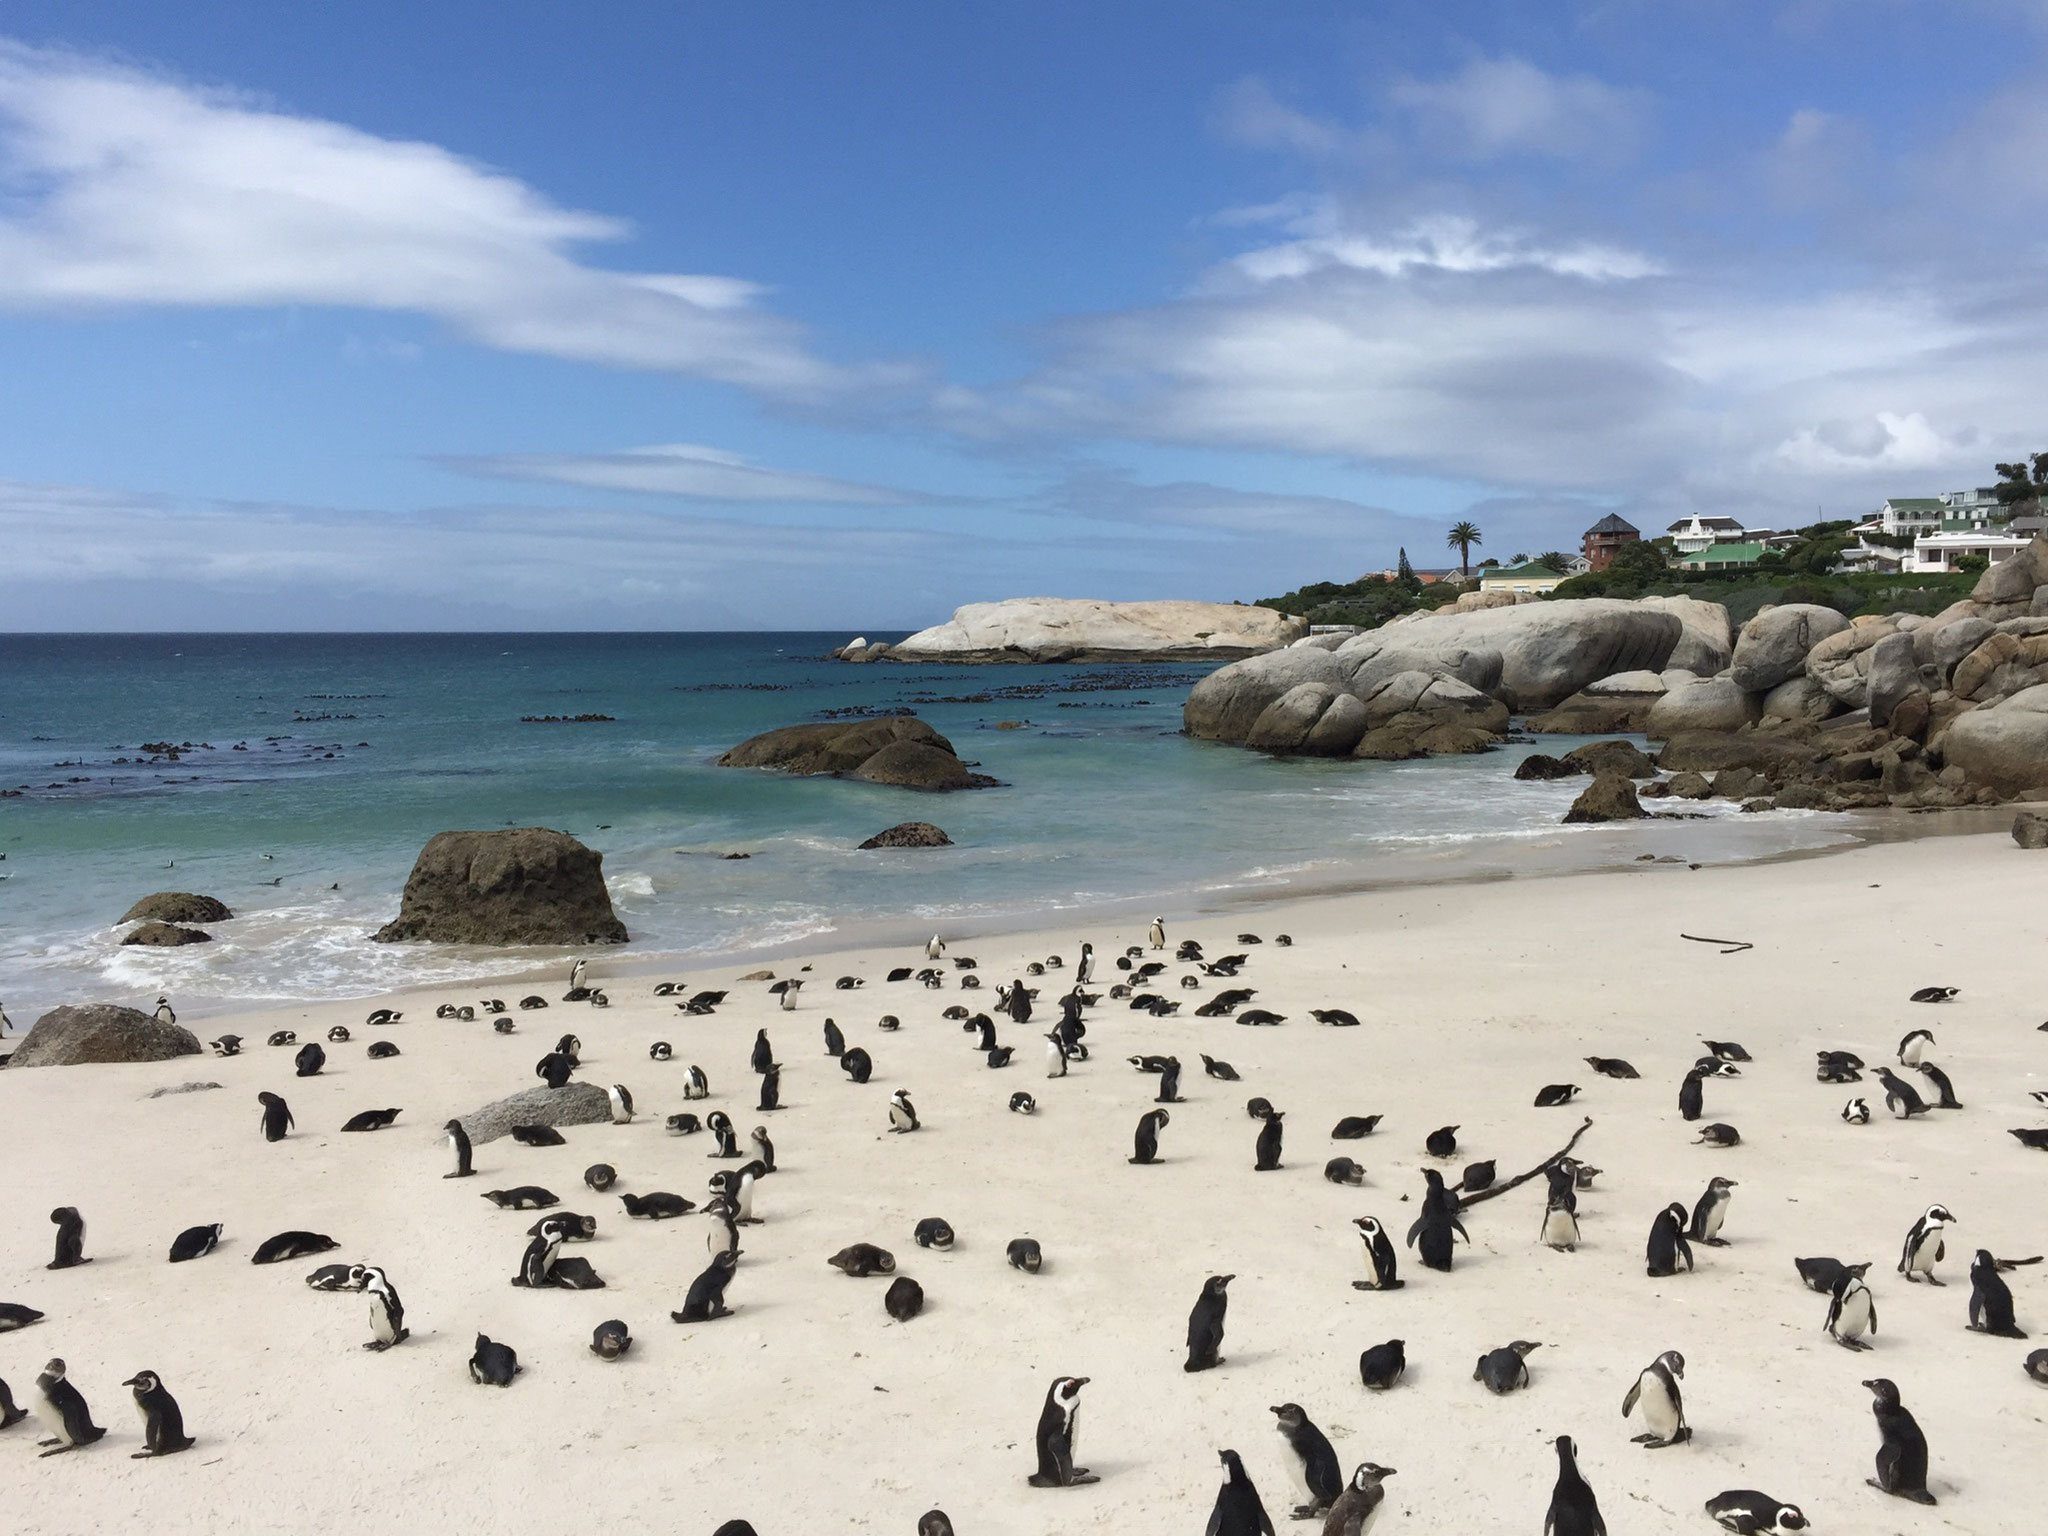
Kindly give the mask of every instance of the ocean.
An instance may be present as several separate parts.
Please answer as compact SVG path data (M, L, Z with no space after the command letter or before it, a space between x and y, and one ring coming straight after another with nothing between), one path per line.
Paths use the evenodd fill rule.
M600 965L667 966L678 977L707 958L1139 915L1214 910L1295 891L1600 867L1652 853L1719 862L1853 841L1847 819L1792 812L1742 816L1723 802L1687 805L1704 819L1583 829L1558 824L1578 784L1514 781L1515 761L1538 745L1411 763L1278 761L1180 735L1180 703L1204 667L1181 666L981 667L855 666L826 659L837 633L0 636L0 997L19 1029L58 1002L174 1000L182 1013L202 1014L281 1000L354 996L551 965L560 953L373 944L425 839L442 829L540 825L566 830L603 853L612 899L634 940ZM943 796L714 766L717 754L748 735L785 723L914 709L1003 787ZM211 944L169 950L119 946L121 913L159 889L204 892L235 910ZM859 853L858 841L909 818L938 822L956 848Z

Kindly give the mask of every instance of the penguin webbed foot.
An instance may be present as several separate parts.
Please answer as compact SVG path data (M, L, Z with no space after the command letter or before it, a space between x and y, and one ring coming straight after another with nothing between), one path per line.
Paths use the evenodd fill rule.
M1941 1287L1945 1287L1947 1283L1938 1280L1931 1272L1925 1276L1926 1283L1932 1286Z
M39 1453L39 1458L45 1458L65 1453L76 1449L76 1445L61 1444L52 1449L44 1450ZM48 1445L51 1442L40 1442Z
M1729 1240L1716 1237L1698 1239L1707 1246L1720 1247L1730 1246Z

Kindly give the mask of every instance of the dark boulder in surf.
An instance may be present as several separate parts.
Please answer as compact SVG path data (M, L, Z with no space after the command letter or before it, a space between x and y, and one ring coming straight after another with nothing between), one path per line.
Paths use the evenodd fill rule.
M490 831L454 831L437 834L423 848L407 882L398 917L373 935L378 942L432 942L489 945L571 945L627 942L628 931L614 913L602 874L602 855L567 834L539 827Z
M235 915L225 904L211 897L192 892L157 892L139 900L120 918L120 922L154 922L170 924L205 924L230 920Z
M941 847L952 846L952 840L942 829L931 823L922 821L908 821L891 827L859 844L861 850Z

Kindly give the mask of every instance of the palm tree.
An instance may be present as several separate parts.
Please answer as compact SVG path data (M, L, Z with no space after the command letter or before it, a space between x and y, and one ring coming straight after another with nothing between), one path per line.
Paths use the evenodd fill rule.
M1482 532L1477 525L1469 521L1459 521L1448 531L1447 544L1459 552L1461 563L1461 578L1469 578L1469 550L1474 545L1483 544Z

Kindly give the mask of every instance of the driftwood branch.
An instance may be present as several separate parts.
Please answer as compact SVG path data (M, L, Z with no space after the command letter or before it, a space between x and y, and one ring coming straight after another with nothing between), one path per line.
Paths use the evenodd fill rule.
M1459 1200L1461 1209L1489 1200L1543 1175L1571 1152L1593 1122L1592 1117L1587 1117L1562 1148L1534 1168L1503 1182L1498 1182L1484 1190L1468 1194L1460 1193Z
M1733 954L1755 947L1752 942L1718 938L1710 938L1681 933L1680 937L1686 940L1727 947L1720 949L1722 954Z

